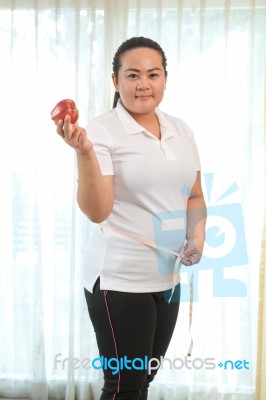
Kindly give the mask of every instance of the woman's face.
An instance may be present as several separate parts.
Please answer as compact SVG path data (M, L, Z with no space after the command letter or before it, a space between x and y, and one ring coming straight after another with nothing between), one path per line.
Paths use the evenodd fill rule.
M166 76L162 62L162 57L160 53L155 50L148 48L138 48L127 51L120 56L120 68L118 72L118 79L113 74L112 78L116 89L120 94L120 97L123 105L132 116L148 115L154 112L155 107L157 107L163 98L166 81Z

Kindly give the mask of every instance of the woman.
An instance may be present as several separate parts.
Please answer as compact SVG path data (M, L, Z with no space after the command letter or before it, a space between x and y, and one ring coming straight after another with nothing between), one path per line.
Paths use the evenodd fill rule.
M96 224L84 258L85 276L85 294L91 320L95 330L100 355L105 360L119 361L119 368L115 371L111 363L103 365L104 375L104 385L101 399L147 400L149 384L153 379L159 367L158 360L165 355L175 327L179 307L180 287L176 266L180 262L170 250L180 251L183 265L191 265L199 261L204 243L205 215L205 205L201 188L199 159L192 131L180 120L163 113L157 108L163 97L167 79L166 60L164 52L156 42L144 37L136 37L123 42L114 56L112 77L115 89L114 109L90 122L86 131L77 125L71 125L69 116L58 123L57 132L77 152L78 178L77 200L80 208L90 220ZM149 370L143 360L149 360ZM163 246L171 252L162 251Z

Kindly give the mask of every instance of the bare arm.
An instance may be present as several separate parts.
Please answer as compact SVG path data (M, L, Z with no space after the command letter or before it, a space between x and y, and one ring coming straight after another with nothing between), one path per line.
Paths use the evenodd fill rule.
M196 179L192 188L190 196L188 200L187 207L187 239L189 240L193 239L198 241L198 242L203 248L205 237L206 216L207 216L205 203L201 185L201 176L198 170Z
M205 236L205 231L207 212L201 185L201 179L200 172L197 172L197 176L191 191L191 193L187 203L187 229L186 238L188 242L185 246L184 251L182 258L182 263L186 265L191 265L199 262L203 251Z
M93 148L93 144L87 137L85 129L78 126L78 124L71 125L69 116L66 116L64 121L60 120L57 126L57 132L66 142L70 146L76 150L77 154L78 178L77 201L82 212L93 222L100 223L106 219L111 212L113 207L113 176L103 176L95 153Z

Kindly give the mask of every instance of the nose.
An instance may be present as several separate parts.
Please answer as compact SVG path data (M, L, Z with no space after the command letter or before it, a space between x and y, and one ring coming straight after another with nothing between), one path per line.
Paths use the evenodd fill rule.
M149 86L149 84L148 79L146 75L140 75L138 80L137 87L139 89L143 89L141 90L148 88Z

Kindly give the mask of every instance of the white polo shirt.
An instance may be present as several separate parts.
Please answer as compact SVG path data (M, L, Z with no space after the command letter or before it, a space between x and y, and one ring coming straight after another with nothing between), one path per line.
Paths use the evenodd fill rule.
M156 112L161 128L161 140L140 126L126 110L119 101L117 107L106 114L92 120L87 127L87 133L94 147L103 175L114 175L114 203L112 212L104 223L108 226L173 250L179 250L184 242L186 234L186 212L188 195L195 180L197 171L200 170L200 163L193 133L184 122L177 118L167 115L156 108ZM94 223L94 228L84 256L84 286L91 293L95 282L100 275L100 289L128 292L151 292L162 291L172 287L174 269L176 256L150 247L109 230L102 229L100 225Z

